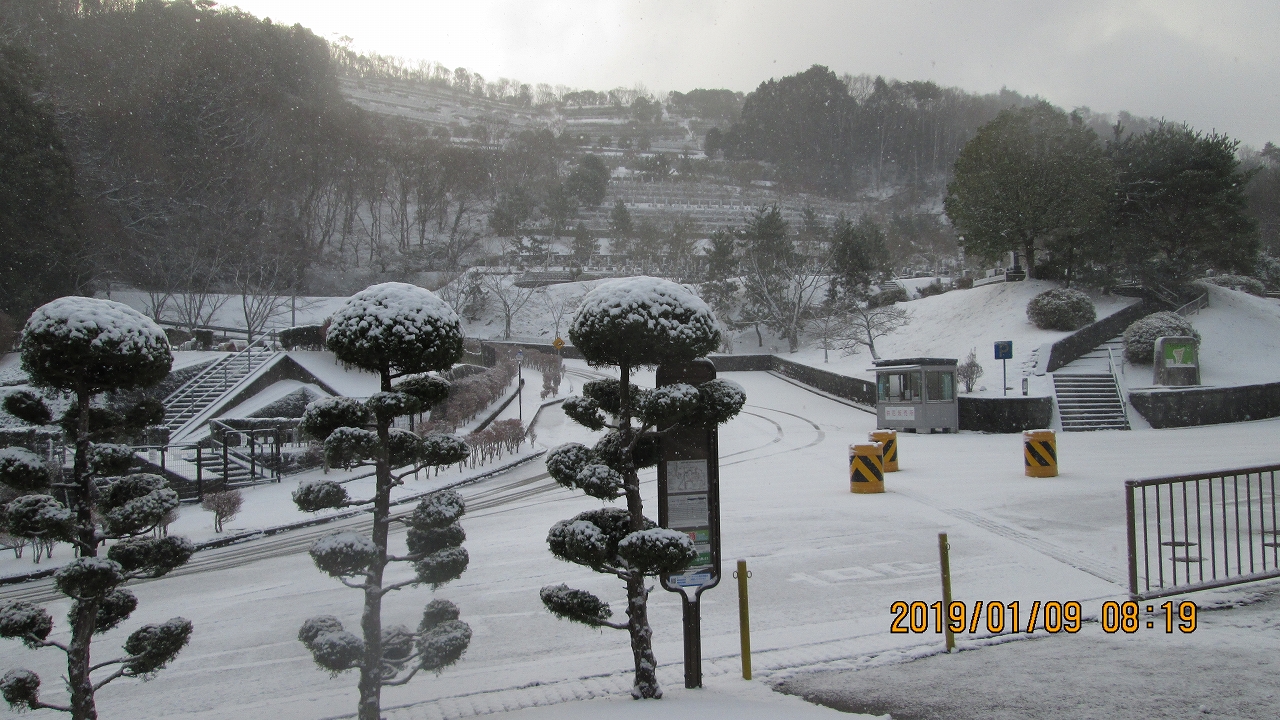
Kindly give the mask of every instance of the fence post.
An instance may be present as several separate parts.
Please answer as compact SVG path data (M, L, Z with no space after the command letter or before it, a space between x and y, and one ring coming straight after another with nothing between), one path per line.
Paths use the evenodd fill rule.
M752 680L749 623L748 582L750 575L747 569L745 560L737 560L737 570L734 574L737 580L738 588L741 643L742 675L745 680Z
M945 644L948 654L955 648L954 634L951 628L950 619L950 608L952 601L951 582L949 562L949 545L947 533L939 533L938 537L940 557L943 604L942 618L945 631Z
M196 445L196 473L197 495L198 500L203 501L203 467L202 446Z
M1136 599L1138 592L1137 561L1136 552L1136 532L1134 490L1134 486L1126 481L1125 492L1125 501L1127 532L1128 558L1128 573L1130 597Z
M223 484L223 491L229 488L229 454L227 433L224 431L222 439Z
M250 479L253 480L256 476L255 435L257 434L252 430L248 431L250 467Z

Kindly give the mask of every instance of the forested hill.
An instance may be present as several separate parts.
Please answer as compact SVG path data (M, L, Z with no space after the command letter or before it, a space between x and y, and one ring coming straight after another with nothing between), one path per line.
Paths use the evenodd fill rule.
M54 276L51 286L32 291L41 295L82 291L110 278L158 287L252 275L252 267L234 267L233 258L265 263L308 255L308 201L331 164L345 160L340 150L362 121L339 94L326 43L302 27L283 27L238 11L218 11L184 2L116 2L106 9L57 0L15 0L0 4L0 29L12 56L24 58L29 72L7 76L44 116L56 118L63 153L70 162L78 200L39 243L10 233L0 240L23 260L5 265L5 287L24 287L31 272ZM40 299L5 292L5 310L14 312Z

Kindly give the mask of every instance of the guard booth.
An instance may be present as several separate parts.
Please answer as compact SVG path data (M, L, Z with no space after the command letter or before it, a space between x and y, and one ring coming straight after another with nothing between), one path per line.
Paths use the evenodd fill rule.
M959 423L958 402L956 390L956 359L938 358L909 358L905 359L875 361L876 374L878 428L917 432L957 432Z

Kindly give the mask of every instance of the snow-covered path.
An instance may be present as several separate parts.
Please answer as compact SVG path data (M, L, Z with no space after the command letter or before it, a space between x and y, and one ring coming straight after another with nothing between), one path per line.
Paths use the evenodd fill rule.
M887 494L870 496L848 493L846 449L874 427L874 417L762 373L730 373L748 392L748 408L721 430L723 548L727 574L736 558L746 558L752 572L752 636L757 677L778 677L798 668L840 667L870 656L907 657L934 652L935 636L889 634L892 601L938 600L937 532L950 532L955 597L964 600L1082 600L1087 615L1104 599L1122 594L1124 551L1122 483L1125 478L1276 462L1280 420L1168 431L1075 433L1059 436L1060 477L1038 480L1023 477L1019 435L901 435L901 472L887 475ZM614 693L628 686L631 661L625 633L593 630L555 620L542 608L536 592L544 585L562 582L596 592L619 608L623 589L616 581L555 560L544 547L549 525L600 503L552 485L535 463L469 488L468 497L505 486L512 501L488 506L476 500L464 520L472 566L463 577L437 593L458 603L476 636L459 666L383 693L387 718L454 717ZM137 585L140 607L126 626L94 641L99 655L109 654L132 627L181 614L196 623L191 645L153 683L114 682L100 694L103 717L310 718L342 716L354 710L354 679L328 679L295 639L297 627L309 615L334 614L351 624L359 613L359 595L314 570L301 545L295 554ZM737 673L737 602L730 578L703 596L704 671L712 678ZM680 607L676 596L656 590L651 607L660 676L669 688L680 684ZM57 692L58 656L5 643L0 648L6 668L23 664L41 673L51 693ZM410 588L386 599L384 623L414 624L430 592ZM588 438L553 407L540 420L542 443ZM656 493L651 470L644 487L651 514ZM66 602L49 604L62 633Z

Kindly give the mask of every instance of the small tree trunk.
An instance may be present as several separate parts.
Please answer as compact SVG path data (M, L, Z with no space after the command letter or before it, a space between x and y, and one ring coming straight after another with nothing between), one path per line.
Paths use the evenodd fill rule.
M372 540L379 551L366 576L365 602L361 620L361 625L366 651L360 668L358 720L380 720L380 693L382 685L381 664L381 607L383 574L387 561L388 536L390 521L390 493L392 486L391 469L384 455L376 460L376 486L373 511ZM389 446L389 422L379 419L376 429L382 448ZM384 369L381 373L381 387L384 392L391 392L390 371Z
M656 678L656 661L652 649L652 631L647 618L647 592L643 575L627 579L628 613L628 627L635 666L635 680L631 694L636 698L660 698L662 694ZM624 481L631 532L643 530L643 502L640 494L638 474L628 458ZM620 407L619 430L623 447L630 447L632 434L629 383L630 367L624 363L620 368Z
M99 602L95 599L73 602L69 618L72 632L67 654L68 669L67 680L73 720L97 720L97 715L93 688L90 676L90 648ZM90 444L89 439L89 405L91 394L82 388L76 392L77 409L79 413L73 473L74 487L69 498L76 516L76 532L79 542L78 553L83 557L96 557L97 538L95 525L92 518L91 485L88 465Z

